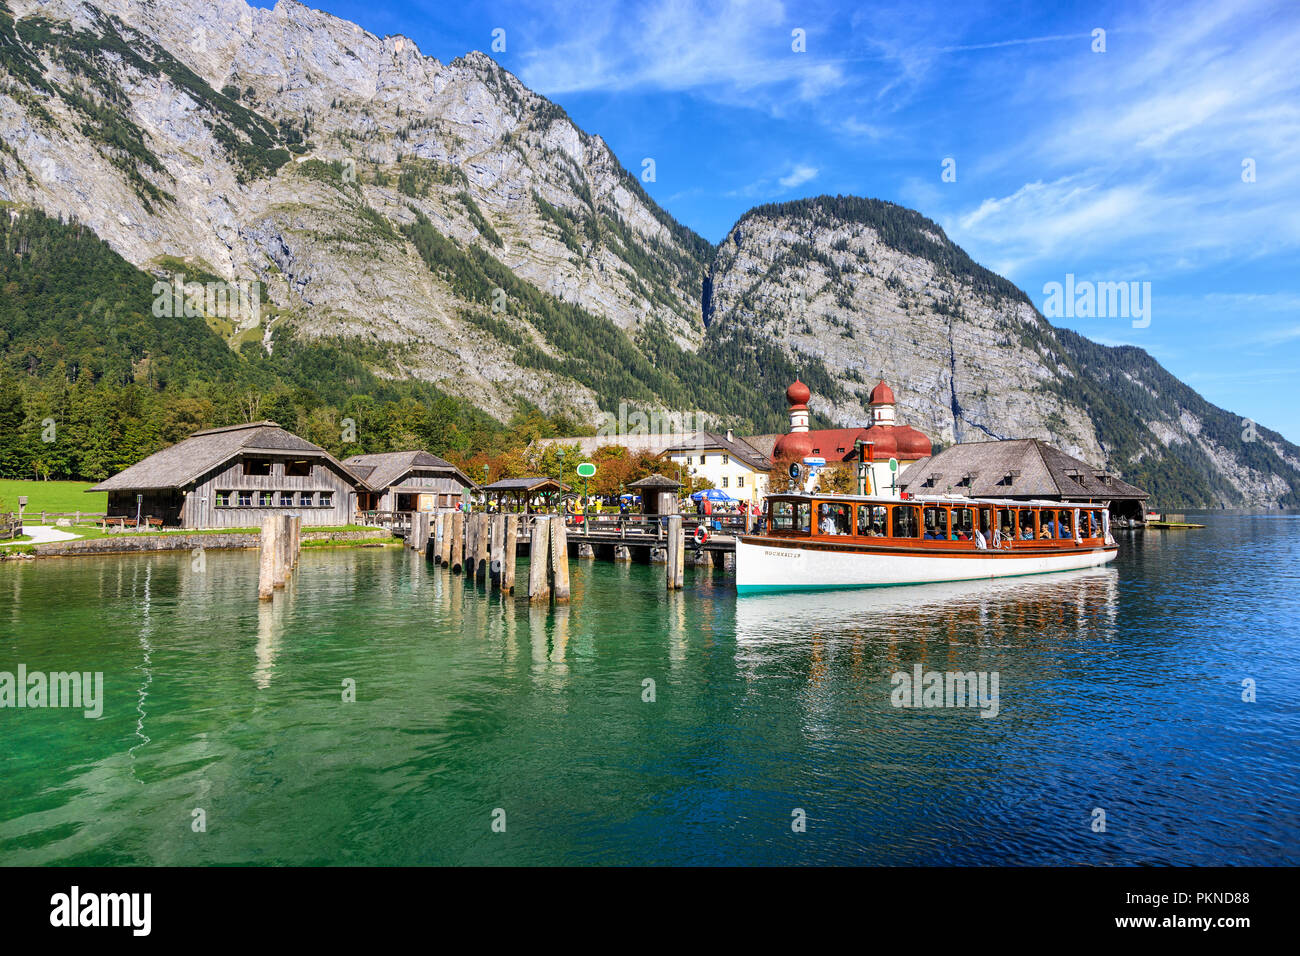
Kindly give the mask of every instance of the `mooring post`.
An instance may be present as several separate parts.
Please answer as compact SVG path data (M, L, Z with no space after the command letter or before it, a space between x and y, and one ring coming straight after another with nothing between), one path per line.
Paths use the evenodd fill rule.
M444 558L447 535L447 528L448 512L438 512L435 521L435 537L433 557L438 566L447 566Z
M477 526L475 532L475 545L476 549L474 575L476 584L483 578L486 585L489 538L489 527L490 515L483 513L478 516Z
M448 557L448 562L453 573L460 573L462 569L462 557L464 545L464 512L457 511L452 514L450 551Z
M683 520L681 515L675 515L671 520L675 522L670 543L670 547L676 555L675 566L675 573L673 589L680 590L684 588L685 547L685 535L683 527Z
M534 516L530 534L529 598L532 603L545 603L549 601L550 593L548 570L551 533L550 528L551 517L545 516Z
M570 585L567 540L567 531L563 516L556 516L551 523L551 575L553 580L552 595L554 603L568 603L570 596Z
M264 520L261 528L258 594L259 600L269 600L273 597L274 583L274 565L275 529L276 521L274 517L269 517Z
M683 556L678 546L681 540L681 516L673 515L668 517L666 522L667 526L666 531L667 537L666 586L667 590L674 590L679 586L677 582L680 574L680 566Z
M518 537L518 515L512 514L504 516L504 538L502 555L501 588L504 594L513 594L515 585Z
M274 572L273 585L274 589L280 589L284 587L288 577L289 549L288 515L277 515L272 519L275 524L274 565Z
M489 537L489 563L488 574L490 590L500 591L504 566L503 560L504 546L504 516L494 514L489 517L490 528Z
M302 518L299 514L292 517L293 541L293 559L292 564L295 570L298 564L301 552L301 538Z

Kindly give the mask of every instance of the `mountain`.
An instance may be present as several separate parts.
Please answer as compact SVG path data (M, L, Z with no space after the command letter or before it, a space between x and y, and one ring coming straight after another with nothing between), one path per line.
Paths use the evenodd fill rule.
M1044 438L1149 488L1162 504L1300 504L1300 450L1264 427L1244 443L1240 419L1205 402L1138 349L1109 349L1050 325L1016 286L977 265L932 222L902 206L851 197L821 197L750 210L716 249L656 205L605 144L480 52L442 64L402 36L376 37L354 24L285 0L268 12L235 0L0 0L0 202L12 210L43 210L55 220L13 219L6 251L34 231L43 249L67 247L63 219L101 239L138 277L113 281L133 291L114 308L85 284L45 289L22 269L25 306L2 342L6 366L43 385L27 399L30 419L61 377L201 394L217 418L244 410L216 385L225 379L327 432L324 421L347 406L349 390L403 407L438 402L446 414L401 433L439 437L454 418L459 438L483 432L483 412L503 422L531 409L590 423L619 404L705 413L716 424L762 432L785 428L783 390L797 373L813 388L815 415L826 425L864 420L866 392L882 374L896 388L906 420L944 442L991 436ZM179 276L202 282L256 284L250 307L200 309L163 327L147 314L140 287ZM40 295L77 298L76 308L51 329Z

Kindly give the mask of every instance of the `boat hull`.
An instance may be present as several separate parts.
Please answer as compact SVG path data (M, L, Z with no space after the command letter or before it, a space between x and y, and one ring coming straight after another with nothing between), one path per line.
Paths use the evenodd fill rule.
M821 547L803 542L797 544L781 539L743 537L736 541L736 586L739 594L781 591L884 587L1014 577L1084 569L1103 565L1114 559L1118 549L1112 546L1040 552L984 551L933 553L895 549L856 550L839 547Z

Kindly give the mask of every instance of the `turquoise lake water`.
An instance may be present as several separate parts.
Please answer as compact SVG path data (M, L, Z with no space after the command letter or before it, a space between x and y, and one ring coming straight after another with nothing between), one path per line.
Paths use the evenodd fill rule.
M1121 534L1121 558L1108 569L989 583L737 598L729 574L688 568L686 591L665 593L660 568L573 561L573 605L545 611L476 590L406 550L307 551L290 589L259 606L255 553L209 552L200 568L189 553L17 562L0 566L0 671L102 671L104 714L93 720L72 709L0 709L0 864L1207 864L1300 863L1300 515L1208 515L1206 531ZM922 669L998 675L998 715L986 719L976 707L904 708L891 704L892 674ZM355 702L344 702L344 681L355 681ZM1256 700L1242 701L1245 680L1254 681ZM201 808L207 830L192 829Z

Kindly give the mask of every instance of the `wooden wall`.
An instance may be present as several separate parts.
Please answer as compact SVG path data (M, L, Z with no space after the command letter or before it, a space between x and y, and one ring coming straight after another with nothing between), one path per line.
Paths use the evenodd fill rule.
M282 458L274 458L268 455L250 455L246 457L262 460L271 459L271 475L244 475L242 457L201 478L187 496L180 513L181 525L187 528L204 528L259 527L266 516L272 514L292 514L301 516L303 526L338 526L350 523L355 513L355 490L351 480L338 472L323 458L313 461L309 476L285 476L285 466L288 461L301 461L305 454L297 452ZM282 491L293 491L296 502L301 491L313 492L313 504L309 507L298 505L280 506L278 494ZM239 491L253 492L253 507L238 507ZM274 492L273 505L269 507L258 506L261 491ZM217 492L230 492L231 506L216 507ZM333 493L330 507L317 506L321 492Z

